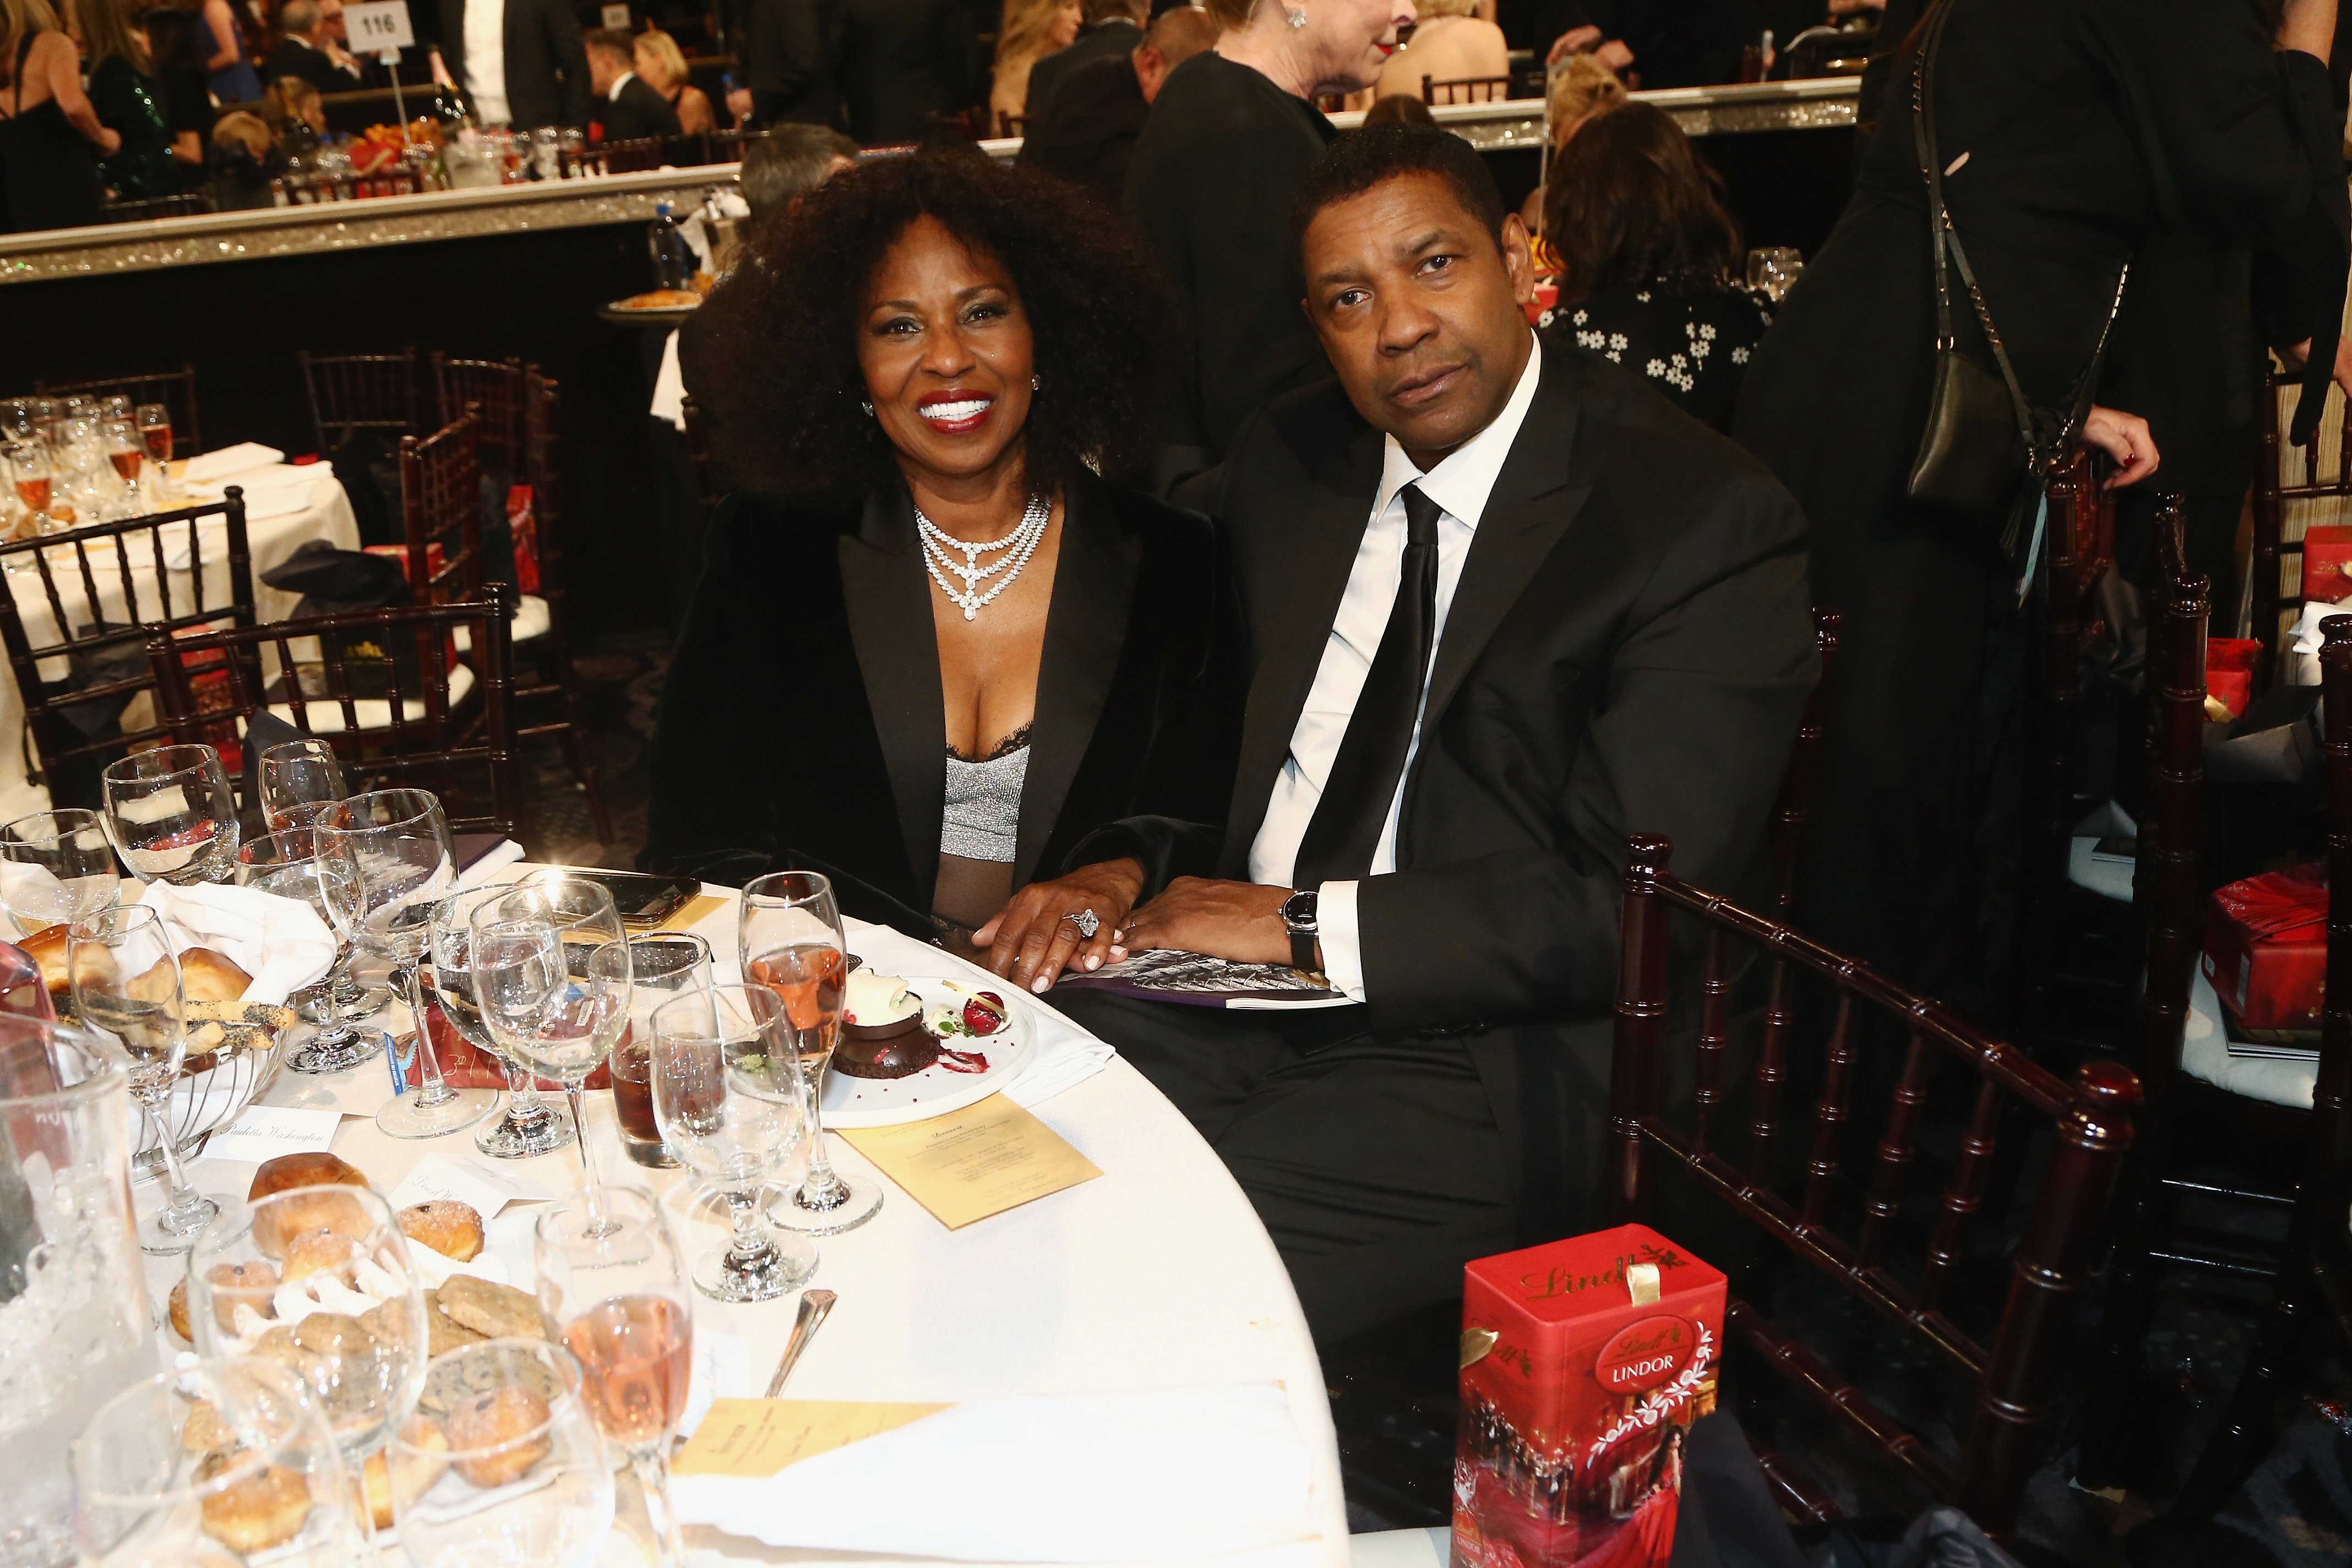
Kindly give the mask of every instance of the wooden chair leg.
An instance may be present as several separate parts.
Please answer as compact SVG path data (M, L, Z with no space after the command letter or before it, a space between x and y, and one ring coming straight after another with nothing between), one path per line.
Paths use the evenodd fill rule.
M2200 1456L2161 1527L2178 1539L2200 1530L2235 1495L2272 1450L2282 1429L2278 1407L2284 1394L2301 1384L2299 1349L2314 1304L2308 1256L2290 1261L2248 1363L2224 1411L2221 1425Z
M2144 1343L2154 1316L2156 1264L2151 1252L2164 1230L2171 1202L2163 1185L2171 1139L2171 1105L2161 1102L2147 1109L2127 1168L2084 1416L2075 1479L2084 1489L2101 1491L2123 1484L2123 1453L2144 1369Z

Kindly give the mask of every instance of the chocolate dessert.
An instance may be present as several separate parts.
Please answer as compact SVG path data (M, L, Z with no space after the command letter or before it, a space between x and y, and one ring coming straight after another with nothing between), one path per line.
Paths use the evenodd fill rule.
M932 1065L940 1057L940 1045L923 1026L923 1007L898 977L852 971L845 989L843 1026L832 1065L854 1078L887 1079L907 1077Z

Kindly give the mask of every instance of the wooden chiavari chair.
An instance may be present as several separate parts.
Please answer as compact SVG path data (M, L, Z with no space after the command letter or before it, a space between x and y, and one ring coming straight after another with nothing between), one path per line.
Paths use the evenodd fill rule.
M1030 117L1024 114L1014 114L1010 111L999 110L995 116L995 134L998 139L1013 139L1024 138Z
M410 348L390 354L319 355L298 352L320 453L331 455L361 431L379 432L388 444L425 429L425 405L422 397L415 349Z
M2302 384L2300 372L2268 376L2261 395L2262 447L2251 503L2252 528L2249 599L2251 636L2263 645L2252 689L2259 696L2277 677L2283 635L2299 618L2305 600L2303 565L2305 531L2315 521L2352 522L2352 401L2331 390L2328 397L2341 405L2337 419L2323 419L2310 445L2298 450L2286 439L2288 420L2282 406L2287 393ZM2225 606L2226 622L2233 624L2235 606Z
M584 148L562 150L559 154L559 171L563 178L649 171L660 168L669 158L669 138L657 136L609 140Z
M554 701L559 717L521 726L517 732L523 738L556 735L587 798L601 843L614 843L614 826L594 760L594 743L583 716L576 668L569 638L561 551L560 402L558 384L531 367L525 374L523 477L531 487L541 595L535 616L528 597L516 621L519 628L529 616L532 636L517 646L535 659L535 679L516 688L515 703Z
M174 456L184 457L204 451L193 363L177 370L63 383L36 381L36 393L52 396L83 395L97 398L118 395L128 398L132 405L163 404L172 419Z
M471 597L481 582L479 461L477 422L469 413L425 437L403 437L399 450L405 565L415 604L446 603Z
M482 463L520 478L524 440L524 365L519 358L494 360L454 358L436 349L429 359L440 427L451 425L469 412L476 416L478 446Z
M1508 73L1499 76L1439 79L1424 75L1422 79L1422 100L1427 106L1501 101L1510 96L1513 79Z

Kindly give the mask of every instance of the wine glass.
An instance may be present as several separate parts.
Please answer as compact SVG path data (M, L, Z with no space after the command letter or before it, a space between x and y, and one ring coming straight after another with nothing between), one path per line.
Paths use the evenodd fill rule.
M525 1158L559 1149L574 1135L572 1119L565 1111L548 1104L538 1089L535 1072L501 1048L483 1019L470 967L470 921L475 910L514 890L511 883L461 890L445 899L435 908L430 953L436 1000L453 1030L469 1045L499 1060L509 1077L507 1110L499 1121L477 1134L476 1146L484 1153L501 1158Z
M257 1353L291 1367L318 1405L331 1434L357 1472L413 1409L424 1379L430 1343L422 1280L390 1203L371 1188L331 1185L292 1188L227 1206L198 1236L187 1263L187 1313L193 1342L203 1355Z
M427 1028L416 971L429 946L434 907L454 889L455 874L448 828L438 798L427 791L397 788L354 795L322 813L314 826L331 919L338 931L358 946L388 961L410 1010L416 1058L424 1079L412 1092L404 1088L377 1111L375 1123L387 1135L403 1138L438 1137L471 1125L489 1113L498 1101L494 1090L452 1088L444 1078Z
M372 1555L352 1477L314 1401L289 1368L264 1356L238 1355L188 1362L143 1380L98 1407L69 1447L68 1461L74 1486L74 1528L80 1563L94 1568L155 1568L266 1562L277 1568L360 1568Z
M236 883L310 904L333 930L328 875L318 855L316 833L307 827L267 834L240 845ZM317 1026L300 1025L286 1032L287 1062L292 1070L309 1075L341 1071L359 1066L382 1048L380 1038L354 1028L330 980L324 978L297 997L305 1015L320 1017Z
M228 880L235 869L239 835L238 816L229 783L216 750L207 744L173 744L131 754L107 766L102 776L107 827L123 861L142 882L165 881L180 886Z
M430 1363L416 1415L393 1438L387 1452L388 1488L401 1545L415 1568L470 1568L491 1563L528 1563L541 1568L581 1568L596 1560L612 1525L615 1503L613 1469L586 1403L583 1374L572 1354L541 1340L495 1339L446 1352Z
M583 1106L583 1082L604 1059L628 1022L632 969L625 929L607 888L584 879L554 875L520 884L475 910L470 920L470 958L475 1000L501 1054L563 1084L578 1135L586 1203L592 1213L599 1205L599 1184Z
M145 404L135 407L132 417L149 457L159 465L167 465L172 459L173 449L173 431L168 408L163 404Z
M45 443L36 440L12 442L4 449L17 499L31 513L29 531L31 536L50 531L49 511L55 478L55 465Z
M1784 300L1803 269L1802 252L1795 247L1759 247L1749 250L1746 264L1746 280L1749 291L1765 294L1776 307Z
M593 1199L586 1192L557 1201L536 1223L534 1251L540 1303L584 1373L589 1406L605 1439L626 1453L640 1484L661 1548L662 1568L683 1568L683 1546L669 1489L670 1440L688 1404L692 1371L692 1300L676 1240L653 1194L643 1187L620 1185Z
M64 808L27 815L0 827L0 901L16 921L20 936L29 936L50 926L69 923L113 904L119 895L120 871L100 813L85 808Z
M654 1168L674 1168L680 1163L664 1142L653 1107L650 1060L653 1013L677 994L713 984L710 946L704 938L690 932L653 932L630 937L631 975L630 1025L615 1043L608 1058L615 1118L623 1151L634 1163Z
M258 753L256 771L263 814L273 831L310 826L328 807L351 795L332 745L324 740L307 738L268 746ZM387 988L360 984L353 975L357 951L347 942L329 978L333 1004L356 1013L381 1007L391 997Z
M779 1226L814 1235L839 1234L870 1220L882 1203L880 1188L866 1181L843 1177L833 1169L825 1147L821 1106L825 1070L837 1042L847 951L838 908L827 877L812 872L790 871L764 875L746 886L738 910L739 952L744 981L772 988L782 998L806 1080L811 1133L806 1179L771 1205L768 1217Z
M68 928L68 969L77 1012L111 1056L128 1067L130 1092L150 1119L157 1135L168 1193L164 1207L137 1226L142 1249L169 1256L188 1251L197 1235L228 1200L198 1194L190 1186L165 1114L172 1083L179 1077L186 1043L184 995L177 955L161 915L152 908L138 905L100 910Z
M144 447L135 427L127 417L109 417L101 422L100 439L103 450L124 489L126 496L135 500L138 496L145 458Z
M664 1138L696 1178L719 1193L730 1208L734 1233L695 1261L692 1276L697 1288L714 1300L730 1302L766 1300L799 1288L814 1275L817 1259L814 1246L799 1233L769 1226L759 1217L761 1188L807 1147L806 1089L794 1037L782 998L765 985L726 985L686 993L662 1005L653 1015L650 1058L655 1114Z

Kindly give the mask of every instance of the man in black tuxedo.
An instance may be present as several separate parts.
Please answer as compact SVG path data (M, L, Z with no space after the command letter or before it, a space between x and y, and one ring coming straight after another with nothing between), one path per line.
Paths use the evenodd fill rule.
M1075 41L1037 59L1032 67L1025 102L1025 118L1033 124L1050 103L1055 93L1072 72L1091 63L1129 56L1144 40L1148 9L1147 0L1081 0L1081 28Z
M320 0L288 0L280 13L281 40L267 59L261 72L265 84L288 76L302 79L322 94L353 91L366 85L364 68L333 37Z
M730 106L747 125L763 128L790 123L838 127L846 118L839 82L846 22L842 0L751 0L745 27L745 85L730 96Z
M1793 499L1753 459L1599 356L1536 341L1521 310L1534 288L1528 237L1469 144L1435 128L1394 124L1341 135L1297 186L1306 310L1339 379L1278 396L1241 426L1223 469L1214 509L1230 531L1255 662L1231 811L1222 836L1150 818L1106 828L1069 858L1081 870L1018 895L992 940L1000 961L1083 898L1118 941L1078 949L1077 967L1126 950L1172 949L1321 971L1354 1005L1283 1014L1213 1011L1061 988L1054 1004L1118 1047L1215 1144L1282 1250L1318 1340L1327 1343L1455 1296L1466 1259L1588 1227L1598 1175L1618 936L1619 876L1629 834L1669 835L1679 875L1738 898L1768 889L1767 822L1815 671L1802 519ZM1189 865L1213 867L1215 880L1178 876L1139 909L1124 901Z
M627 33L600 27L583 36L593 98L590 113L591 121L601 129L603 142L682 134L676 110L653 85L635 74L633 41Z
M1029 101L1034 108L1019 157L1022 164L1039 168L1090 188L1116 205L1122 198L1128 167L1151 104L1169 74L1186 59L1213 46L1221 28L1207 11L1198 6L1177 6L1158 16L1130 53L1095 58L1065 74L1042 111L1034 70Z
M480 123L530 129L553 125L583 127L590 121L590 74L583 52L581 29L569 0L439 0L438 76L463 89Z

